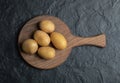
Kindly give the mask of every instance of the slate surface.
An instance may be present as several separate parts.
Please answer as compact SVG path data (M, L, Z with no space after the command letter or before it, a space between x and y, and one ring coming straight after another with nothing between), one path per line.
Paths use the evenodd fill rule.
M0 0L0 83L120 83L120 0ZM102 49L97 47L91 46L85 46L74 48L66 62L60 66L54 69L50 70L40 70L32 67L25 62L21 57L18 51L17 44L17 40L18 34L21 28L25 23L26 22L33 17L40 15L50 15L58 17L66 23L70 28L70 29L74 35L88 37L86 36L91 36L102 33L105 33L107 37L107 47Z

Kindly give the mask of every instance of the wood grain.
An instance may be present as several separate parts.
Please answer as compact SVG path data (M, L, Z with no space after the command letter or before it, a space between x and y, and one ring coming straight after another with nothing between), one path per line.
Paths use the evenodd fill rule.
M18 41L18 45L20 53L23 58L26 62L34 67L41 69L50 69L58 66L64 62L66 60L70 53L73 47L77 46L86 45L93 45L101 47L105 47L106 43L106 41L105 34L97 35L99 36L85 38L81 37L73 36L70 31L67 25L59 19L55 17L51 16L38 16L34 18L29 21L24 25L19 34ZM37 25L40 21L42 21L43 20L50 20L54 23L56 28L55 31L59 32L63 34L67 40L68 44L66 49L62 50L57 50L56 48L56 54L55 58L51 59L52 60L47 60L43 59L36 54L32 55L27 54L23 52L21 48L21 44L27 39L32 38L32 36L34 32L35 31L39 29Z

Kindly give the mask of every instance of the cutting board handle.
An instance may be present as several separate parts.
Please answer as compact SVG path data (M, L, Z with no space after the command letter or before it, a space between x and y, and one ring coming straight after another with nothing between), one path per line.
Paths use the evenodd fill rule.
M73 43L74 41L75 43L73 44L73 48L75 46L88 45L92 45L101 47L105 47L106 45L106 38L105 34L102 34L97 36L91 37L85 37L87 38L81 37L74 37Z

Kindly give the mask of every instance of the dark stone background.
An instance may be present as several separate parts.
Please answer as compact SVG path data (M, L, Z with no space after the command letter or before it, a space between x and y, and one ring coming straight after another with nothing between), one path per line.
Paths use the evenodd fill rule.
M120 83L120 0L0 0L0 83ZM25 62L21 57L18 51L17 44L17 40L18 34L23 25L30 19L35 16L39 16L37 15L50 15L58 17L66 23L69 27L71 31L74 35L81 36L86 36L84 37L96 35L101 33L105 33L107 37L107 44L106 48L100 48L92 46L83 46L74 48L71 53L69 57L65 63L58 67L50 70L40 70L32 67Z

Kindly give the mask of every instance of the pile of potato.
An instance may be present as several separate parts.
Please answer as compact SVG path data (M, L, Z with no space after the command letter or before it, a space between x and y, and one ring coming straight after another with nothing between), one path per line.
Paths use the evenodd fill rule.
M55 48L61 50L65 49L67 46L67 42L65 38L61 33L55 32L54 33L55 27L55 25L52 21L48 20L44 20L40 22L39 25L40 30L35 31L33 37L33 39L28 39L23 42L22 47L23 51L26 53L31 54L35 54L37 52L39 56L45 59L51 59L55 57ZM52 47L51 48L50 43L52 43L54 47Z

